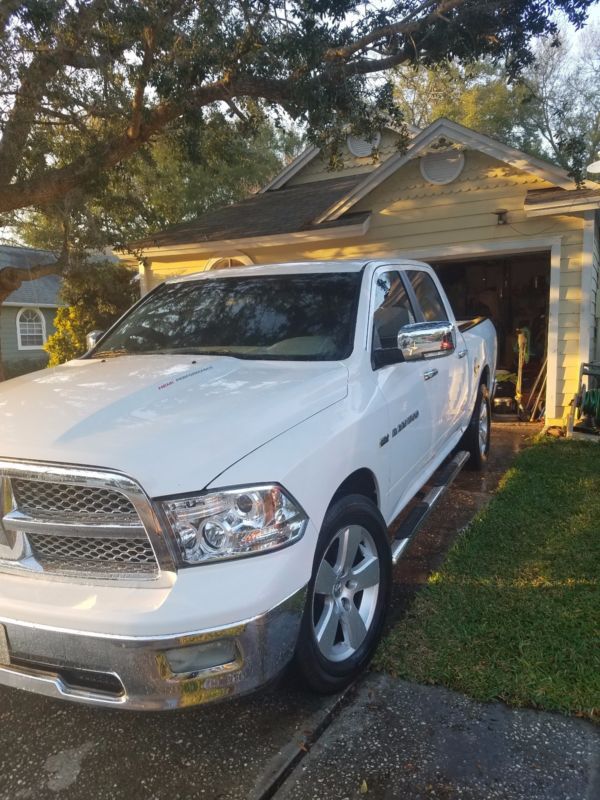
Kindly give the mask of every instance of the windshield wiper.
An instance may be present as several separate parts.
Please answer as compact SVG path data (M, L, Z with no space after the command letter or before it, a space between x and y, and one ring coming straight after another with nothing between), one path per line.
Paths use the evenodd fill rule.
M125 349L105 350L94 353L90 358L109 358L127 355L137 356L142 355L187 355L199 357L206 356L222 356L243 359L256 359L258 356L252 353L241 353L238 351L222 348L211 350L200 350L191 348L181 348L141 351L132 351Z

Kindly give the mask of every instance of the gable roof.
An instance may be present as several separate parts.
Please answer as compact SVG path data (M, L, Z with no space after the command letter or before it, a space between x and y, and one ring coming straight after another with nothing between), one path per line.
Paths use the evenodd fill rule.
M313 161L316 156L320 153L320 148L312 145L304 150L296 157L277 175L264 187L259 190L259 193L263 193L281 188L295 175L306 166Z
M281 188L293 177L316 158L321 152L320 148L313 145L305 149L295 158L277 175L264 187L258 191L261 193L274 190ZM421 131L421 129L413 125L406 123L409 138L415 138ZM390 125L384 126L384 130L390 131L397 134L401 132L396 127Z
M360 200L412 159L442 137L465 147L482 152L517 169L533 174L563 189L573 188L573 180L564 169L510 147L488 136L481 134L445 118L440 118L419 133L412 141L407 151L392 156L367 175L343 197L338 199L316 219L316 223L335 220L346 213Z
M131 244L133 248L161 247L190 243L213 242L308 231L314 227L314 219L335 202L352 190L360 180L360 176L343 176L325 181L313 182L257 194L237 203L207 213L196 219L170 227Z
M143 250L150 255L155 250L164 255L187 252L211 252L242 247L258 247L365 235L370 222L371 211L357 212L352 210L356 203L393 175L411 160L421 156L442 139L467 149L481 152L520 171L532 174L553 185L552 189L529 191L523 207L528 216L552 213L569 213L600 207L600 186L588 180L585 190L575 190L573 180L564 169L515 149L442 117L415 135L406 152L396 152L370 171L329 177L289 186L289 180L311 162L320 152L317 147L308 148L293 161L260 192L242 201L207 213L196 219L167 228L130 244L130 248ZM555 193L544 195L544 202L537 201L537 192ZM575 192L589 192L585 197Z
M34 305L46 307L56 307L60 306L59 293L62 279L57 275L49 275L30 281L26 281L17 289L8 296L4 305ZM0 245L0 268L8 266L19 269L26 270L33 265L51 263L57 259L52 252L45 250L30 248Z

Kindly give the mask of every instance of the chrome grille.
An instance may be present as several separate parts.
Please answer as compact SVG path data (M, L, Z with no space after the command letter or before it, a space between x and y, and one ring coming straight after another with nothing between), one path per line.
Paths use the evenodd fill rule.
M112 570L116 565L132 566L134 572L153 571L156 567L156 559L148 538L114 538L59 536L52 536L44 534L28 534L28 540L36 560L45 566L52 567L63 565L74 569L81 568L88 570L92 568Z
M18 508L23 512L33 515L43 512L57 513L101 515L110 514L133 515L137 516L135 509L129 499L121 493L99 487L79 486L51 482L17 479L13 478L11 482Z
M0 491L0 534L0 570L13 569L38 574L50 573L76 579L86 578L147 580L157 578L170 555L158 528L151 504L139 486L126 476L106 471L65 467L22 464L0 460L0 490L4 479L4 492Z

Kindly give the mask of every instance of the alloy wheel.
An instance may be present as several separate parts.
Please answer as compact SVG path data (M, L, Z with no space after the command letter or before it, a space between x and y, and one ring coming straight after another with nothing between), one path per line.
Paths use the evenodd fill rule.
M479 422L478 432L479 438L479 445L481 454L485 455L487 451L488 438L489 432L489 406L483 397L480 405Z
M378 552L373 538L367 529L358 525L350 525L339 530L332 539L319 565L316 576L313 595L313 631L320 652L327 660L337 662L344 661L355 653L366 639L375 614L380 584L380 566Z

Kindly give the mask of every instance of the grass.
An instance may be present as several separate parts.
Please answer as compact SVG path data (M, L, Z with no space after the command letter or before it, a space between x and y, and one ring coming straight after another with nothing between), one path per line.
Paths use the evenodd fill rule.
M374 667L419 683L444 685L480 700L500 699L508 704L564 712L599 721L600 692L600 445L577 441L543 441L521 453L488 507L478 515L450 552L441 572L433 574L405 618L393 628L379 648Z

